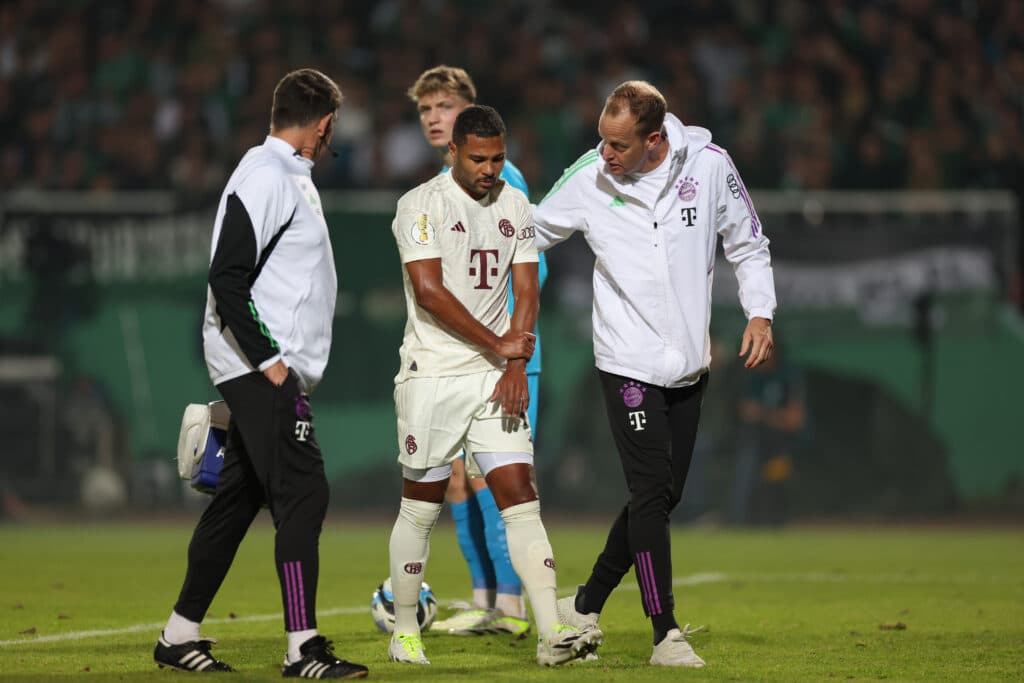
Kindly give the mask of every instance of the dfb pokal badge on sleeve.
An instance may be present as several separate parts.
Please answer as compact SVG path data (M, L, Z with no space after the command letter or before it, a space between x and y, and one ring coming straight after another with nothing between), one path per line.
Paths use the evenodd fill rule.
M420 213L410 229L410 236L413 242L421 246L426 246L433 243L435 235L435 229L429 222L427 214Z

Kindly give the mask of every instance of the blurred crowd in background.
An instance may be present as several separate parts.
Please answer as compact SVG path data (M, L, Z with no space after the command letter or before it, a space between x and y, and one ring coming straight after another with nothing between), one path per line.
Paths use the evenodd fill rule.
M539 201L567 166L598 142L597 123L606 95L621 81L646 78L663 91L673 112L688 124L706 126L734 158L748 187L766 190L1009 189L1024 201L1024 0L566 0L512 0L488 5L460 0L0 0L0 195L10 190L79 191L170 190L179 232L200 235L197 263L204 268L209 214L238 158L267 135L272 91L283 74L298 67L318 67L341 85L345 98L332 145L338 156L315 165L320 188L406 190L437 172L439 160L425 142L408 89L423 70L441 63L467 68L476 82L479 102L497 107L507 122L509 151ZM841 311L805 312L805 341L838 318L855 347L908 310L914 346L867 344L875 379L856 376L855 363L799 366L783 357L761 373L740 373L730 351L715 350L716 365L683 513L691 518L716 509L730 522L782 521L788 507L816 514L949 510L956 491L981 491L1020 506L1024 496L1003 414L985 408L992 436L984 463L977 465L971 412L956 401L989 395L946 365L933 412L933 292L914 288L934 277L918 248L891 279L870 269L887 269L889 251L939 245L954 276L974 272L955 258L964 244L991 252L1013 248L1001 224L978 226L995 214L954 210L862 225L855 213L821 239L811 218L796 217L776 245L814 258L822 282L834 276L832 253L863 239L868 269L847 263L844 279L861 312L880 309L882 316L844 319ZM140 268L126 244L160 244L161 220L119 228L103 214L84 226L94 240L70 238L37 209L56 199L43 195L8 232L6 259L0 242L0 265L22 265L31 285L7 300L7 350L48 348L61 358L65 380L55 371L48 414L23 386L6 385L0 416L15 439L0 474L21 482L8 490L0 480L0 518L25 500L123 500L114 469L146 505L178 492L161 429L177 429L178 403L150 401L140 328L150 326L152 367L184 367L174 335L160 333L194 322L191 283L144 290L127 306L102 287ZM563 431L552 430L545 488L557 500L602 502L598 487L618 479L615 457L595 458L611 442L592 420L604 407L587 401L597 394L570 362L544 376ZM345 403L382 411L357 413L363 424L391 424L392 324L378 274L346 272L349 304L340 324L365 323L382 351L368 359L363 338L351 362L331 361L350 381L334 383L334 425L353 418ZM591 255L564 250L552 274L560 308L589 322ZM962 359L1004 358L990 339L1001 338L981 298L961 327L985 338L957 337ZM342 477L337 500L358 505L394 475L389 461ZM1024 238L1018 236L1018 277L1005 293L1024 311ZM918 415L914 388L897 397L891 388L911 384L920 359L923 408ZM94 339L104 339L125 358L93 362ZM89 253L111 256L107 280L96 277ZM892 233L921 221L934 241ZM790 348L799 348L799 311L788 315ZM384 244L365 238L360 246L391 250L390 235L382 230ZM68 423L35 430L44 414ZM345 335L337 335L335 359L345 359ZM373 437L359 451L374 454Z
M465 67L476 80L480 101L498 107L509 127L510 154L537 193L541 194L578 155L597 142L596 123L604 98L616 83L639 77L656 83L684 123L706 126L732 154L751 188L1007 188L1024 191L1024 2L996 0L807 0L581 1L511 0L494 4L433 0L330 2L307 0L20 0L0 3L0 188L75 190L175 189L200 201L216 195L243 150L262 141L268 126L270 92L284 72L302 66L317 66L340 83L346 98L334 142L339 158L318 168L323 188L406 188L436 171L437 159L423 141L406 89L423 69L441 62Z

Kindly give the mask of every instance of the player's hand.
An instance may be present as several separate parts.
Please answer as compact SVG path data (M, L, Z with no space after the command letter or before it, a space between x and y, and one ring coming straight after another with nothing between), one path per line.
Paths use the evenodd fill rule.
M536 336L532 332L516 331L511 330L499 338L495 348L495 353L501 357L509 360L516 359L530 360L534 352Z
M502 408L503 414L520 417L526 413L530 402L527 377L525 370L525 362L519 361L510 361L508 366L497 383L488 401L498 401Z
M764 362L770 357L774 347L772 332L771 321L765 318L753 317L748 323L742 337L741 347L738 356L747 356L744 366L749 369L756 367Z
M281 386L288 377L289 369L280 359L277 362L263 371L264 376L275 386Z

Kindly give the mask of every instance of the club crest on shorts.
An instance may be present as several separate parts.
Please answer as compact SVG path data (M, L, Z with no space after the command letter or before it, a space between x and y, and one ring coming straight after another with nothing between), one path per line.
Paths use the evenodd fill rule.
M511 222L507 219L502 218L498 224L498 228L502 235L507 238L510 238L515 235L516 232L514 227Z
M640 406L643 402L646 389L642 384L632 381L627 381L620 389L624 403L627 407L634 408Z
M418 447L414 436L410 434L406 436L405 443L405 448L408 454L412 455L417 451Z
M429 222L427 214L421 212L418 216L415 222L410 229L410 237L417 245L426 246L432 244L435 237L435 229Z
M555 562L553 558L545 558L544 563L544 565L550 569L555 570L556 566Z

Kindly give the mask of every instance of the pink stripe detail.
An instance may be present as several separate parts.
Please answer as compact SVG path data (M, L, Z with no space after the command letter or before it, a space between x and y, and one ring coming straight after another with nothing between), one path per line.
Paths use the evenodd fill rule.
M649 597L649 615L661 614L662 612L660 601L657 590L657 585L654 574L653 567L653 562L649 550L638 554L638 565L648 587L646 591Z
M294 630L293 623L294 620L291 585L291 579L288 562L282 564L282 571L284 576L284 580L286 607L286 631Z
M304 595L304 584L301 567L301 561L294 562L297 581L298 583L298 601L297 605L301 619L301 628L297 630L308 630L307 618Z
M658 592L653 566L653 560L648 552L648 567L650 574L652 586L652 593L654 601L654 609L653 614L661 614L663 610L660 604L660 598Z
M283 565L285 576L286 594L288 605L288 620L289 624L287 630L292 631L302 630L298 624L298 612L296 602L296 593L293 575L293 563L287 562Z
M645 612L651 613L651 606L646 578L646 574L643 561L643 553L637 553L635 560L636 567L638 572L643 603L645 608Z
M654 602L656 598L654 593L655 589L653 578L650 569L650 552L641 553L640 569L643 574L644 582L647 587L647 604L648 606L647 613L654 614Z
M710 143L707 146L708 149L721 155L726 159L734 173L737 182L740 188L741 195L747 207L751 218L752 236L757 236L761 225L747 190L738 170L729 155L722 149Z
M653 603L652 614L661 614L660 600L658 594L658 590L653 568L653 559L648 551L646 559L646 564L651 586L651 594Z

